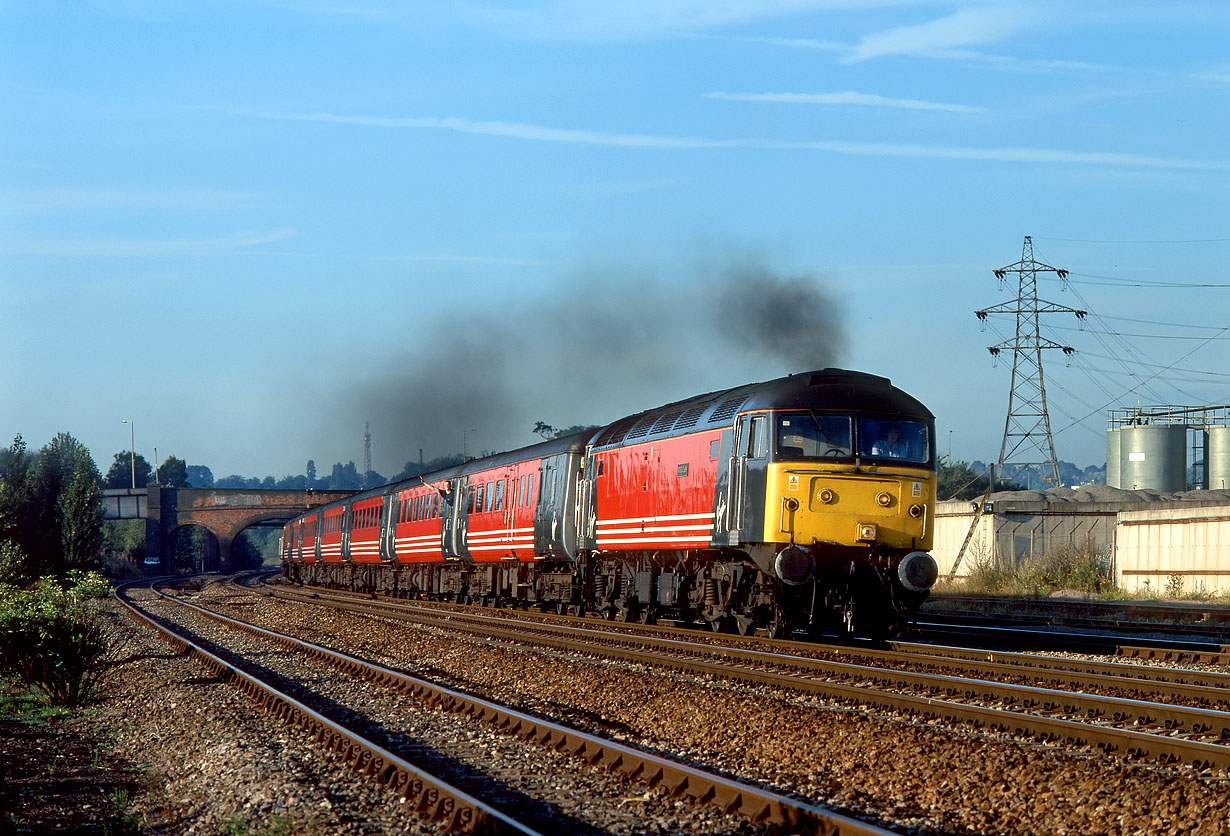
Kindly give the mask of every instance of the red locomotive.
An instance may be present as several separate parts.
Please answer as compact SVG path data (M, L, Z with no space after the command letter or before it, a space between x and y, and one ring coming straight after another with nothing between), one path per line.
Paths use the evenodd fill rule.
M785 635L797 629L879 635L902 628L912 618L938 575L931 548L936 484L934 420L927 408L880 376L826 369L702 395L620 419L602 428L479 459L367 492L315 510L284 527L281 550L285 574L296 581L403 596L498 604L520 604L648 622L661 618L703 621L713 629Z

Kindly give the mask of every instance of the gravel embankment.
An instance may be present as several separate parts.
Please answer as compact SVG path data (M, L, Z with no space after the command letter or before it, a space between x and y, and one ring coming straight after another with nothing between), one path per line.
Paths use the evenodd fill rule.
M664 796L662 791L651 790L607 769L590 767L581 760L499 732L492 726L421 703L416 697L353 679L327 665L248 634L231 630L176 604L149 603L152 613L185 625L199 638L240 654L263 669L262 678L269 673L289 683L310 683L311 692L324 699L331 717L362 728L365 734L443 779L493 805L543 833L578 834L626 833L655 834L680 833L741 834L754 830L748 821L738 816L723 816L714 808Z
M514 650L445 635L442 631L394 624L259 598L237 610L242 617L324 644L330 644L555 719L767 784L906 833L1050 834L1055 833L1230 834L1224 801L1230 780L1191 769L1136 765L1094 753L1073 752L966 727L863 711L725 681L699 681L667 672L627 670L624 666L554 653ZM424 832L388 793L342 775L289 732L274 727L226 687L204 680L197 665L169 657L166 649L143 633L129 640L141 649L121 668L115 694L102 710L116 725L116 745L168 776L161 815L168 832L217 832L218 824L238 817L256 822L277 814L297 824L300 833ZM628 794L628 821L660 828L612 832L710 832L682 812L673 824L644 813L652 799ZM208 586L201 599L236 600L235 590Z

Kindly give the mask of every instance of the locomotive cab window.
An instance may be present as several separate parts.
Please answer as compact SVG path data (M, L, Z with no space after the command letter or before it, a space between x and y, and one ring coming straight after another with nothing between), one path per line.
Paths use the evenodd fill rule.
M776 418L776 456L780 460L824 458L835 459L851 457L852 445L851 419L849 415L805 412L789 412L779 414Z
M929 463L932 459L932 440L925 422L911 419L891 417L867 417L859 419L858 431L860 457L916 463Z
M751 418L750 428L746 440L746 456L751 459L757 459L764 458L767 453L766 430L766 419L763 415Z

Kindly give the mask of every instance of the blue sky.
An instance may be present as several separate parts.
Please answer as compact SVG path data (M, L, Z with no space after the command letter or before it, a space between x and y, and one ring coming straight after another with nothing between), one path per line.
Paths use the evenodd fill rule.
M224 475L282 476L362 458L364 421L371 423L374 468L388 476L419 455L494 449L533 443L533 424L599 423L693 394L831 364L888 376L936 412L941 455L994 461L1003 433L1012 361L992 362L986 347L1013 338L1014 322L1000 316L983 332L973 311L1010 301L991 271L1017 261L1030 234L1036 259L1071 271L1070 284L1040 280L1041 298L1092 313L1083 332L1072 316L1045 316L1043 337L1078 349L1070 367L1058 351L1043 358L1058 456L1081 465L1104 462L1106 409L1133 404L1230 404L1230 145L1230 7L1220 3L706 1L407 3L292 0L249 2L95 2L0 2L0 432L39 446L66 430L89 446L102 470L129 442L129 418L142 456L173 454Z

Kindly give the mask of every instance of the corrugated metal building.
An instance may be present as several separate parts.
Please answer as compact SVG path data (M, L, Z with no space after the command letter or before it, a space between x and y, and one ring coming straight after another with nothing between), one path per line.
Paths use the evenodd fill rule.
M977 502L961 501L942 502L937 505L934 553L942 576L967 577L970 567L988 562L1002 568L1014 568L1030 558L1061 547L1090 547L1106 556L1118 587L1127 590L1175 591L1180 583L1184 591L1230 592L1230 491L1193 491L1167 495L1157 491L1122 491L1100 485L1074 489L1059 488L1041 492L1003 492L992 495L970 535ZM953 568L965 538L970 540L960 566Z

